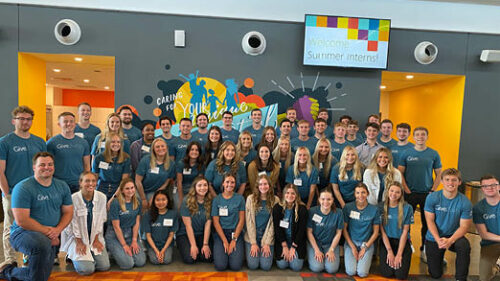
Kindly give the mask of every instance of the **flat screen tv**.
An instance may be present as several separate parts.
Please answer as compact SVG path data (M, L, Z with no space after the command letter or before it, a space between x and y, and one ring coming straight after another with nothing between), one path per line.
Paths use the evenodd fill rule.
M306 14L305 19L305 31L303 64L308 65L361 68L380 69L386 69L387 65L390 25L391 21L388 19L379 19L337 16L315 15Z

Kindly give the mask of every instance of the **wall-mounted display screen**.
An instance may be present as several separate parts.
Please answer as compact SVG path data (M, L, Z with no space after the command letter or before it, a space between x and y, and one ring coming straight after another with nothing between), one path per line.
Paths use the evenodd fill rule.
M303 64L309 65L363 68L386 69L387 65L390 25L390 20L386 19L379 19L348 17L339 16L305 15L305 34Z

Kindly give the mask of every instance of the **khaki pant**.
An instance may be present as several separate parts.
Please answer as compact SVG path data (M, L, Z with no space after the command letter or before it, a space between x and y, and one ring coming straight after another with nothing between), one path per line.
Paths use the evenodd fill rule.
M496 262L500 255L500 243L496 243L494 244L481 247L480 258L479 268L480 280L483 281L490 281L493 277L493 267L496 266Z
M11 226L14 221L14 219L11 207L11 194L2 196L2 200L4 216L3 240L3 247L4 251L5 263L11 263L16 261L16 252L12 247L10 241L10 230Z

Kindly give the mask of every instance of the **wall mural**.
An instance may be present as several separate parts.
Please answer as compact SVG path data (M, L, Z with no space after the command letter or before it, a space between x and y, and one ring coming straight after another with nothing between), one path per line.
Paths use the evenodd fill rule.
M303 75L300 72L300 81L294 82L286 75L287 86L292 86L290 91L273 79L269 81L278 89L263 93L255 93L253 88L256 82L250 77L243 78L242 83L236 78L228 78L221 81L204 75L197 70L192 73L178 74L178 78L158 81L157 88L163 93L158 96L146 95L143 100L146 105L151 108L153 115L157 117L168 116L176 123L183 118L194 120L197 114L204 112L209 116L210 125L222 126L222 113L228 110L234 114L233 127L241 131L252 123L250 116L251 109L260 108L262 112L262 121L264 126L272 126L276 127L280 120L284 118L287 107L294 107L297 112L297 118L306 120L313 124L320 108L326 108L330 111L345 111L347 108L338 108L332 107L333 101L346 96L341 82L336 82L334 88L331 82L324 86L316 86L320 73L318 72L312 87L305 86ZM141 120L140 114L134 106L130 105L135 115L133 125L139 127L145 122L158 123L152 120ZM172 134L179 135L178 124L172 126ZM330 87L334 89L335 96L328 98ZM162 134L158 124L156 124L157 135ZM171 66L167 64L164 69L169 70ZM193 121L194 129L196 125Z

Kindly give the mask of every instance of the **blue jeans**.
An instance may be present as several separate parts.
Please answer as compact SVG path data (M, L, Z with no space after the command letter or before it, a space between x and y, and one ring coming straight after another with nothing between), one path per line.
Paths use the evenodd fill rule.
M13 267L9 268L4 272L5 276L8 280L23 280L46 281L50 276L56 253L56 247L51 245L51 240L46 236L39 232L25 230L20 227L18 227L11 233L10 240L12 247L17 251L26 254L29 258L27 267Z
M107 198L108 202L110 200L115 193L118 188L119 184L120 183L114 183L102 182L98 184L97 190L105 194Z
M304 259L302 259L298 258L298 253L296 252L293 260L289 262L284 259L277 260L276 263L278 268L283 269L289 268L293 270L294 271L298 271L302 270L304 262ZM287 241L288 247L289 249L291 245L291 244L290 240L288 243Z
M236 271L240 271L242 267L244 256L244 246L243 237L239 237L238 241L236 242L236 246L234 251L229 255L224 251L224 246L222 240L216 232L214 235L214 249L213 253L214 259L214 263L216 270L221 271L225 270L229 267L230 270ZM230 244L232 238L230 234L234 231L231 229L223 229L224 233L227 240Z
M335 258L333 262L328 261L327 257L325 256L322 263L318 262L315 258L315 252L313 247L308 243L307 245L308 259L309 267L311 271L316 272L321 272L324 270L329 273L332 274L337 272L339 268L340 262L340 253L338 244L334 250L334 254ZM324 254L326 254L331 245L318 245L320 251Z
M129 256L124 250L117 238L112 225L109 225L106 232L105 239L108 250L115 260L118 266L122 269L130 269L134 267L141 267L145 265L146 261L146 256L143 249L142 244L139 238L137 242L139 246L139 253ZM122 230L123 236L127 244L130 245L132 240L132 228Z
M173 245L171 244L166 250L164 256L163 263L161 263L159 262L155 252L152 248L148 246L147 250L147 254L149 259L152 264L157 265L164 264L162 265L170 264L172 261L173 249ZM159 250L161 251L160 247Z
M73 260L72 262L76 272L81 275L90 275L96 271L105 271L109 270L110 266L110 263L108 254L106 249L104 249L102 253L99 255L95 255L93 252L92 255L94 261L79 261Z
M252 257L250 254L251 248L251 244L247 242L245 243L246 251L246 258L248 267L250 270L254 270L259 268L259 264L262 270L268 271L271 269L273 262L274 251L274 247L270 245L270 256L266 257L263 256L261 251L258 252L257 257ZM257 244L260 249L261 245L260 241L259 240Z
M367 248L363 258L358 261L353 257L352 251L347 241L344 246L345 252L345 257L344 255L345 263L346 273L351 276L356 274L361 277L365 277L368 276L372 260L374 249L373 243L369 248ZM362 243L363 242L353 241L357 248L358 252Z

